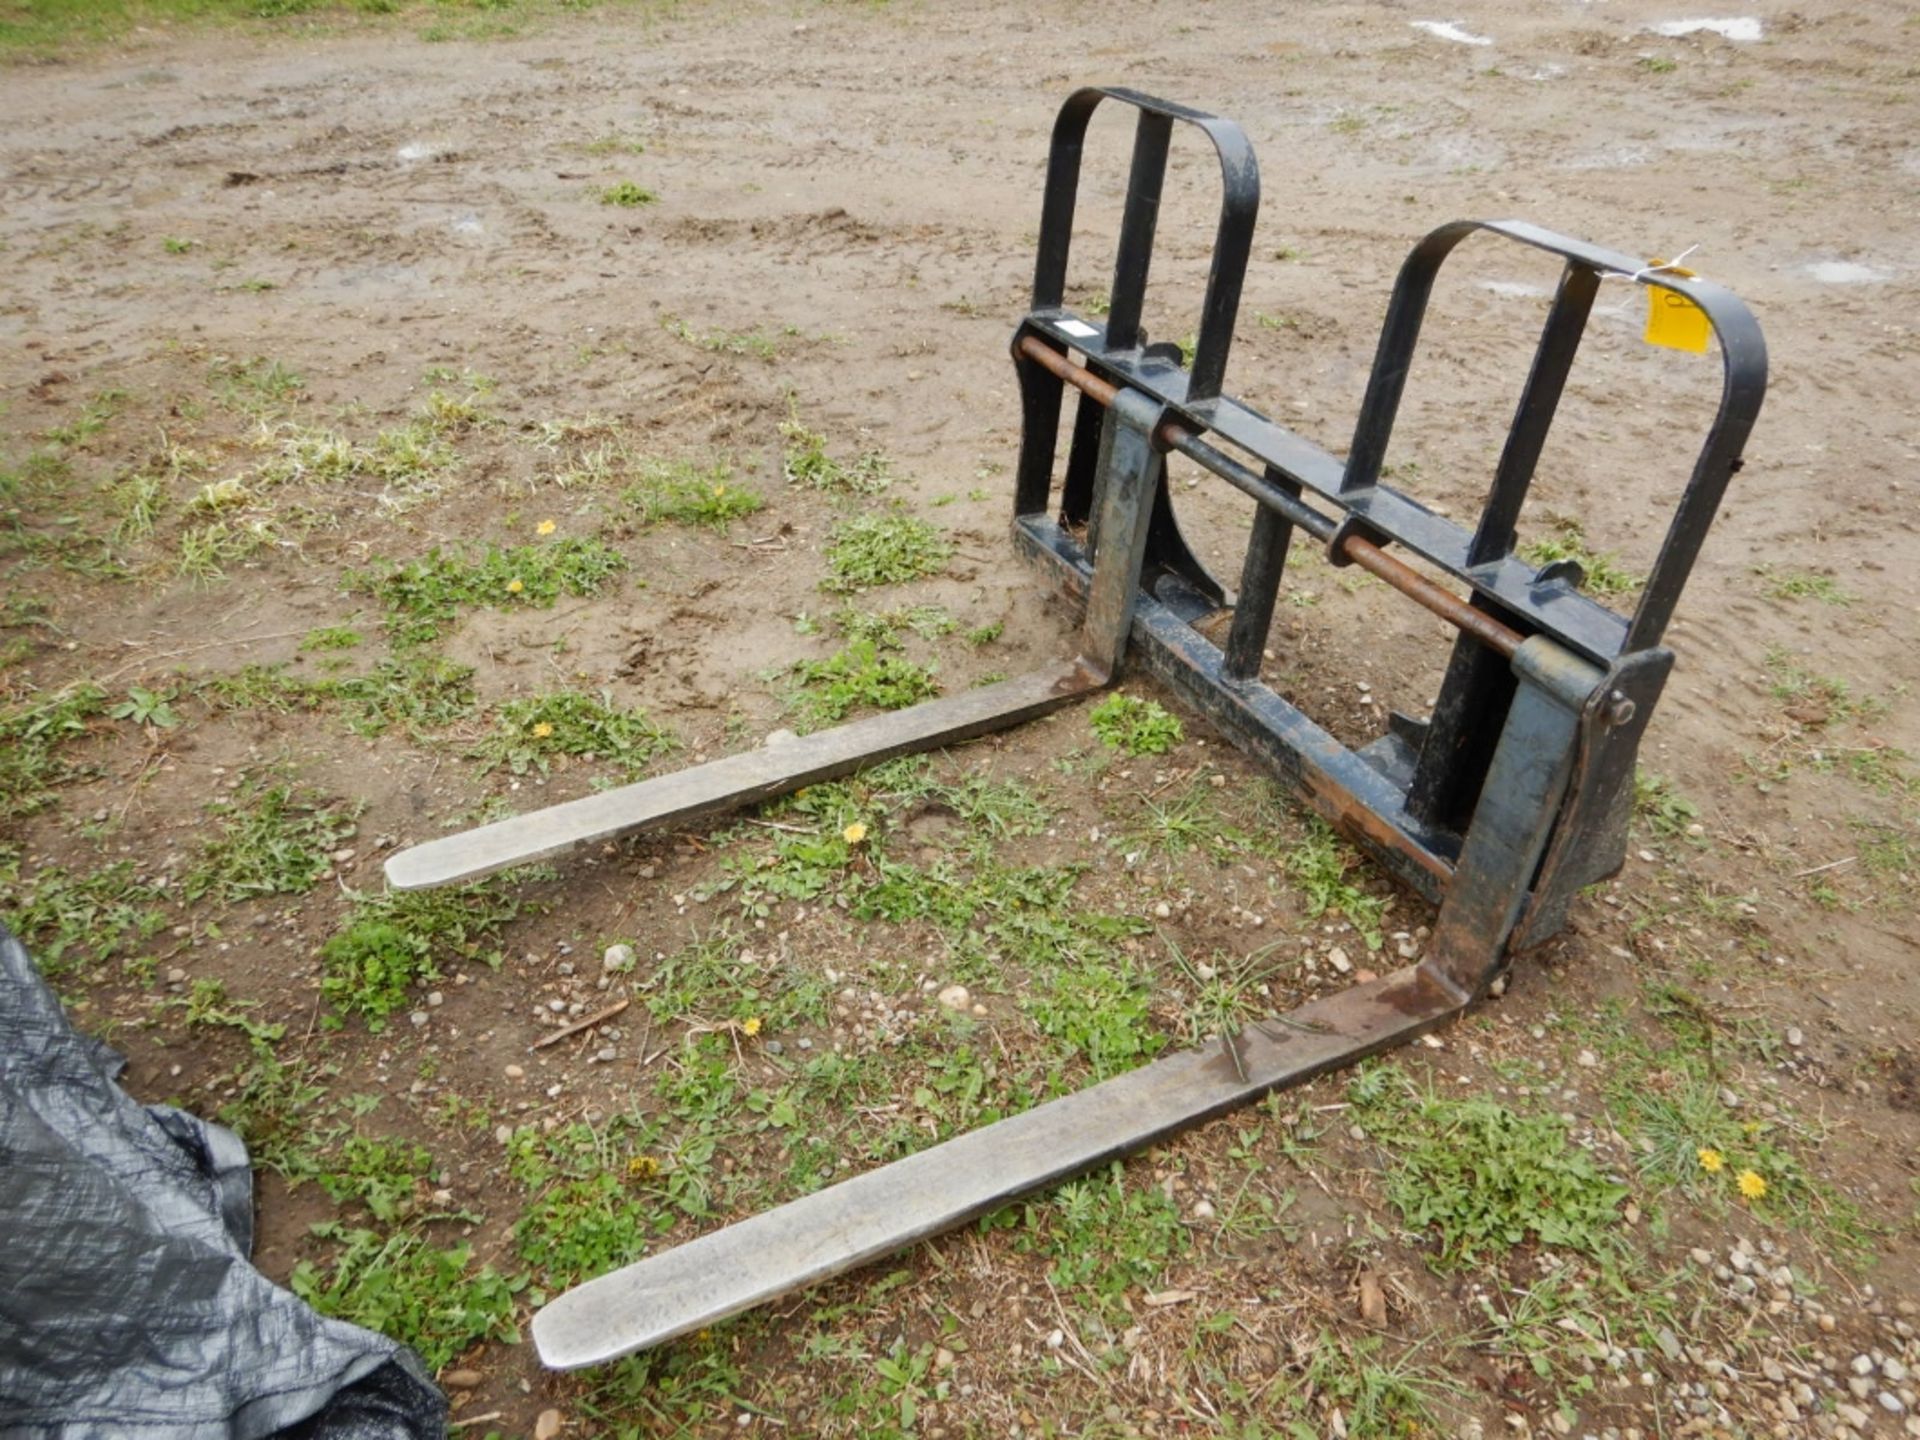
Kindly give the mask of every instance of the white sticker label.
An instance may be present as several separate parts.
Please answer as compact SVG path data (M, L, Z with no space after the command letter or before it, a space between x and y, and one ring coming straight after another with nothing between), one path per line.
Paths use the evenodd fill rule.
M1096 328L1078 320L1067 319L1059 322L1057 328L1063 332L1076 338L1086 338L1094 336L1099 333Z

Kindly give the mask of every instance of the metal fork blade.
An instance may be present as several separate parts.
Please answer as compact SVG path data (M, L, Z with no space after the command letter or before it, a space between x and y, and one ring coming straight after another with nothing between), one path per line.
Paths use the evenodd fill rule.
M764 747L451 835L397 852L386 861L386 876L395 889L412 890L463 882L560 853L575 846L674 823L760 801L901 755L964 741L1030 719L1100 688L1106 680L1096 669L1076 660L923 704Z
M1446 1021L1464 1008L1459 992L1416 966L1351 988L1290 1012L1288 1025L1242 1031L1239 1068L1218 1044L1176 1054L733 1224L594 1280L558 1297L533 1317L532 1332L539 1354L549 1368L570 1369L600 1363L665 1342L960 1225L1028 1191L1140 1149L1216 1115L1406 1041Z

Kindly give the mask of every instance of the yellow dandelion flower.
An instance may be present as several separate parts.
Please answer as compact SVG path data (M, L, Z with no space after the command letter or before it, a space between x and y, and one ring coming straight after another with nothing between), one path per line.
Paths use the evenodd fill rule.
M724 485L715 485L713 488L713 493L715 497L725 496L726 488Z
M652 1156L637 1155L629 1158L626 1165L626 1172L629 1179L635 1181L643 1181L653 1178L659 1174L661 1169L659 1161Z
M1720 1173L1724 1168L1725 1163L1723 1155L1717 1149L1703 1148L1697 1151L1698 1162L1702 1169L1710 1173Z
M1765 1196L1768 1190L1766 1180L1753 1170L1748 1169L1741 1172L1736 1180L1741 1194L1750 1200L1756 1200Z
M542 521L536 526L536 533L541 536L553 534L557 527L556 522L550 518Z
M868 831L866 826L859 822L854 822L845 827L843 831L843 840L850 845L858 845L866 838Z
M532 728L531 734L536 738L542 739L550 737L555 730L551 723L542 721L535 724Z
M762 1019L757 1016L750 1016L741 1023L740 1028L742 1032L749 1037L757 1036L762 1026Z
M524 583L518 578L513 578L507 584L505 588L509 594L520 594L524 589Z

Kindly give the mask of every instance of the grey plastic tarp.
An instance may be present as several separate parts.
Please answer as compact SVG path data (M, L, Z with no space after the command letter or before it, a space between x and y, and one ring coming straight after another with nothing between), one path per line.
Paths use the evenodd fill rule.
M115 1083L124 1063L110 1049L77 1033L18 941L0 927L0 1436L8 1440L240 1440L280 1434L307 1440L417 1440L445 1435L446 1403L412 1352L384 1337L321 1315L249 1265L253 1227L251 1177L246 1147L232 1132L168 1106L140 1106Z

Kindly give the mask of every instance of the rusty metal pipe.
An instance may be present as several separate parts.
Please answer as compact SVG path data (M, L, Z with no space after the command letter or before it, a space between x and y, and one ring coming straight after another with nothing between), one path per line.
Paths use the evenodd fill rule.
M1339 548L1347 559L1444 620L1510 659L1525 639L1519 632L1477 609L1358 534L1347 534ZM1204 442L1184 425L1169 419L1158 428L1154 440L1165 448L1180 451L1320 538L1332 534L1335 527L1330 520L1277 489ZM1103 406L1111 406L1119 389L1031 334L1020 341L1019 352Z

